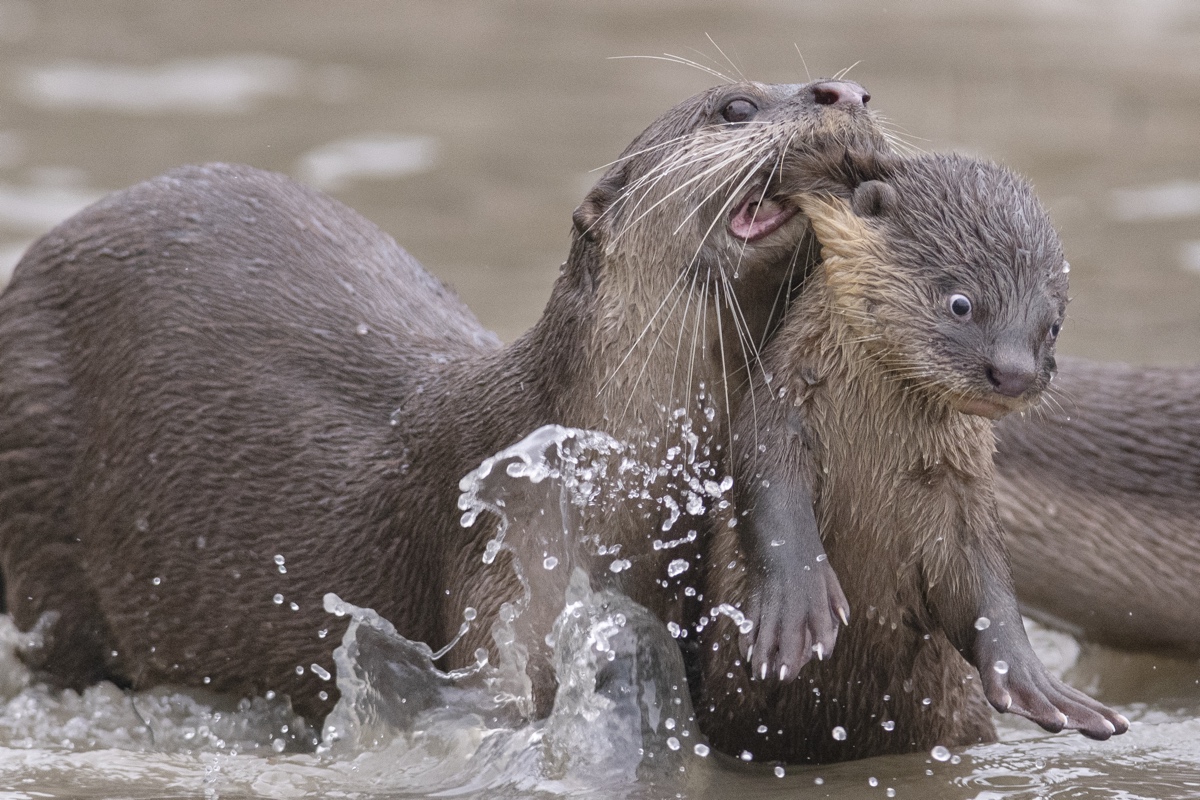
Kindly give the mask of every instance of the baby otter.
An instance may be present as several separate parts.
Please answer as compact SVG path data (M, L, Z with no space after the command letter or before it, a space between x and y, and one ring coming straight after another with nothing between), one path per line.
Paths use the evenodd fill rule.
M744 407L734 426L741 439L763 443L740 463L741 516L736 535L716 539L706 596L711 603L739 601L756 627L744 638L749 669L730 669L735 633L726 619L707 630L701 726L719 748L769 760L826 762L992 740L995 732L984 698L999 710L1022 714L1051 731L1070 727L1099 740L1127 730L1127 720L1048 674L1029 645L1017 607L994 496L992 419L1034 403L1055 371L1054 348L1068 300L1061 243L1027 182L1003 168L953 155L876 162L879 178L858 184L848 202L830 195L797 198L823 248L823 258L789 311L783 328L766 350L754 397L771 399Z

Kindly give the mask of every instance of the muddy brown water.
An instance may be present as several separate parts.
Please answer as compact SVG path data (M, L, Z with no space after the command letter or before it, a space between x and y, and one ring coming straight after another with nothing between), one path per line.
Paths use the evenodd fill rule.
M536 320L567 247L571 212L602 167L659 112L717 79L702 70L637 56L680 55L725 73L789 83L845 69L873 93L872 104L919 148L959 150L999 160L1031 176L1060 229L1072 268L1072 306L1060 348L1066 353L1155 364L1192 363L1200 354L1200 8L1184 0L1085 0L687 3L670 0L410 3L198 0L186 3L0 1L0 277L35 237L92 199L185 162L238 161L285 172L326 189L383 227L435 273L452 284L486 324L510 340ZM1135 720L1131 734L1104 745L1005 721L1003 743L955 754L958 763L917 755L816 770L791 770L783 780L716 769L688 796L793 796L977 798L1200 797L1200 666L1190 661L1108 651L1040 630L1036 642L1049 662ZM227 755L201 745L169 748L115 722L95 723L120 697L63 698L22 688L9 637L0 670L0 797L365 795L373 791L305 755Z

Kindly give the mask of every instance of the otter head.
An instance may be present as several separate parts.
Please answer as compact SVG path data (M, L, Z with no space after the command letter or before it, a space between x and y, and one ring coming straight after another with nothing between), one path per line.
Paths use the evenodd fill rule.
M799 282L816 251L805 238L807 227L790 193L809 184L797 154L836 148L887 149L887 142L866 107L869 96L859 85L845 81L818 81L804 85L730 84L710 89L676 106L649 126L609 168L573 215L576 234L565 277L590 293L594 319L590 356L599 359L597 395L609 393L614 404L628 405L630 397L644 397L652 380L663 385L654 406L687 404L699 381L724 382L728 375L745 369L786 302L788 281Z
M888 377L900 381L931 400L961 412L995 418L1034 404L1055 373L1055 347L1067 304L1067 269L1058 235L1027 181L997 165L954 155L933 155L911 160L881 159L882 180L864 181L854 189L850 202L808 199L801 202L823 247L829 293L838 316Z

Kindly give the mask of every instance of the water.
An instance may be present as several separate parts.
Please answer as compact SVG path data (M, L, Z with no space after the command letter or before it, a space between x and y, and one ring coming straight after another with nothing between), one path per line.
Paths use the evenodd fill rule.
M1072 267L1073 302L1061 346L1064 352L1148 363L1193 362L1200 337L1200 149L1200 9L1185 0L820 2L628 2L396 3L289 1L42 3L0 0L0 279L34 237L95 197L185 162L239 160L291 174L326 188L386 229L461 294L487 324L511 340L538 316L565 253L570 213L603 166L655 115L712 80L699 70L613 56L678 53L730 71L706 33L751 77L791 81L852 66L878 107L922 148L962 150L995 158L1031 176L1059 226ZM628 752L596 756L580 711L557 718L560 741L581 741L581 761L564 765L546 754L547 729L490 721L465 699L423 744L374 742L374 722L349 727L358 739L320 753L280 700L255 699L249 708L199 692L152 691L130 697L109 686L59 695L31 686L12 654L19 636L0 626L0 797L421 796L436 792L469 796L580 796L827 797L1024 798L1059 796L1200 797L1200 665L1150 654L1124 654L1083 645L1059 633L1034 628L1034 646L1054 669L1134 720L1130 734L1103 744L1001 718L1002 743L955 753L944 763L927 753L816 769L787 768L779 779L771 766L694 756L683 779L641 775L628 784ZM414 667L427 684L475 698L465 686ZM380 653L410 649L379 634ZM597 763L613 764L614 781L588 771ZM570 578L566 560L546 571L541 558L535 568Z

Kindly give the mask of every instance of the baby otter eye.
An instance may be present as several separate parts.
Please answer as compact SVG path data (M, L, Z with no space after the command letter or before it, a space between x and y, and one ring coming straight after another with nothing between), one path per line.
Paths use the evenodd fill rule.
M1049 338L1052 340L1056 339L1061 329L1062 324L1060 321L1056 321L1051 327L1049 333Z
M948 303L951 313L955 316L964 320L969 318L972 310L972 304L970 299L966 296L962 294L955 294L950 296Z
M758 107L750 100L743 98L737 98L728 102L722 109L721 114L724 119L729 122L743 122L752 118L758 112Z

